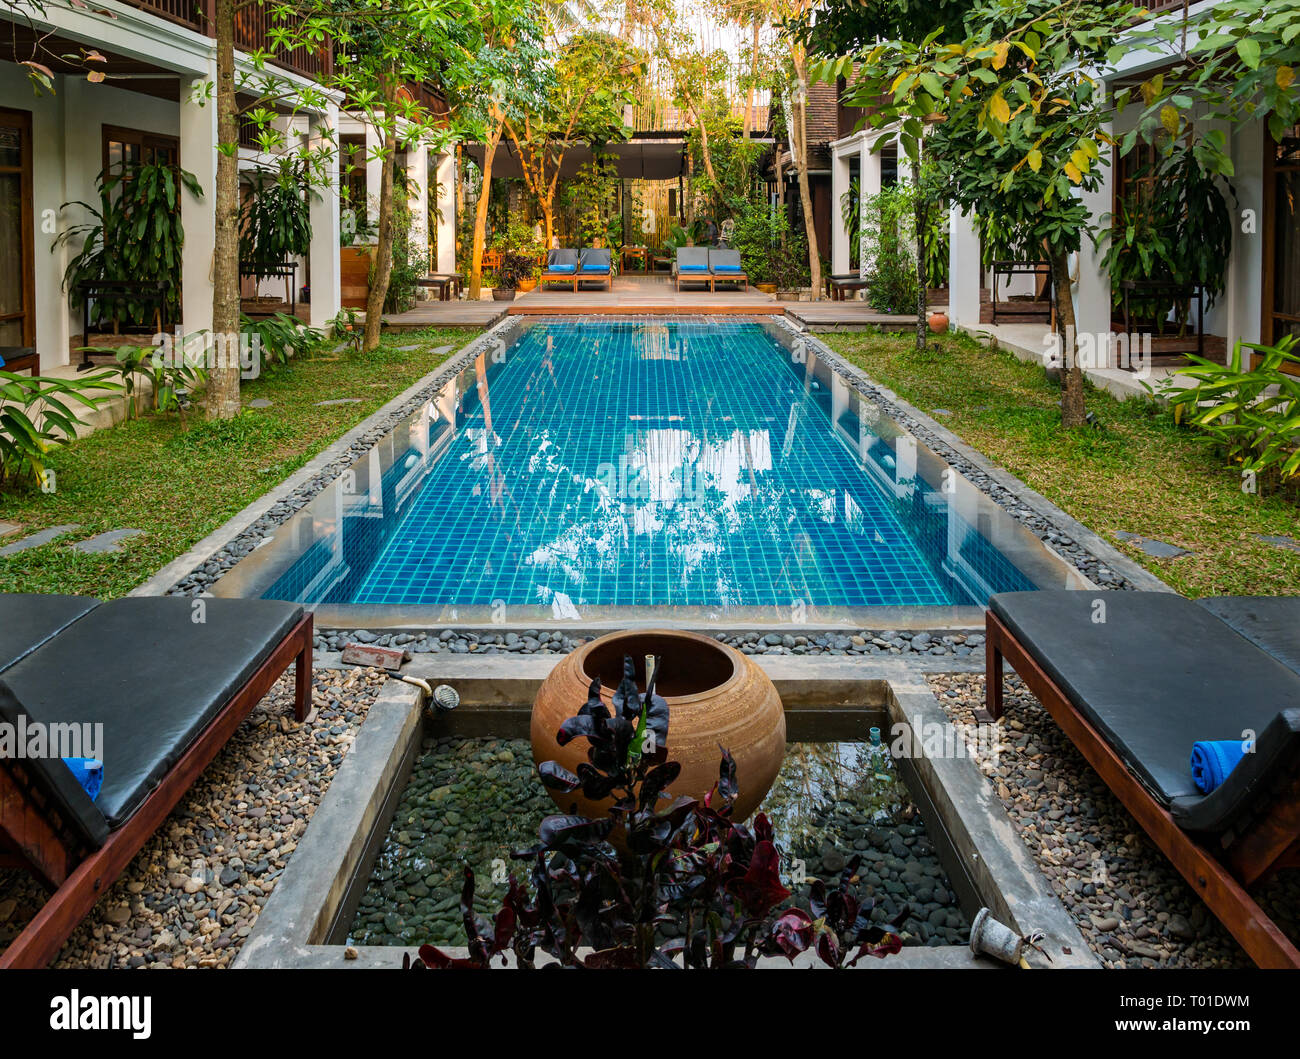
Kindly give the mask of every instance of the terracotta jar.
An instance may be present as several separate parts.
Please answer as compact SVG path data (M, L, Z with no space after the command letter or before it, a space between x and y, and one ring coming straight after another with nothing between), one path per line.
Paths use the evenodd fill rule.
M949 327L949 318L945 313L936 311L930 313L928 317L928 324L931 332L938 333L943 333L947 331Z
M646 654L661 656L656 688L669 704L668 757L683 766L669 793L703 798L717 781L721 744L736 760L739 791L732 818L738 821L748 818L759 805L775 779L785 754L786 728L783 707L773 684L753 659L709 637L689 632L666 630L636 630L608 634L586 644L564 657L542 684L531 712L531 742L535 762L554 760L573 772L586 758L589 742L581 737L560 748L554 738L563 721L576 714L586 700L591 679L601 676L603 698L612 711L612 696L621 679L624 654L633 657L639 688L644 691ZM593 803L575 793L549 793L564 812L576 801L580 815L602 819L609 801Z

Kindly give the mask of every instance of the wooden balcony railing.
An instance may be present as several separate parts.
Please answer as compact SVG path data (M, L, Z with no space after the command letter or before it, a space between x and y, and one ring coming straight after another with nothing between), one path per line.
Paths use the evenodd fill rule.
M332 72L332 44L326 43L318 48L300 47L288 52L272 51L269 31L273 24L273 17L269 5L254 3L235 12L235 44L238 49L248 52L265 48L270 54L269 63L306 77L317 78ZM133 6L211 37L215 35L213 28L214 5L212 0L123 0Z
M1132 0L1136 5L1142 7L1152 14L1163 14L1167 12L1182 9L1184 5L1184 0Z

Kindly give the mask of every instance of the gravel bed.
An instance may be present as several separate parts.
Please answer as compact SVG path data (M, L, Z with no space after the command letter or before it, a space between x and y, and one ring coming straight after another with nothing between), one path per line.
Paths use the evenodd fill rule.
M234 958L290 858L386 676L380 669L318 670L313 683L313 708L305 724L294 722L292 710L293 677L282 678L248 718L178 806L71 936L55 967L226 967ZM0 870L0 950L13 938L40 906L44 894L26 873Z
M922 656L983 659L984 634L940 631L907 632L863 629L852 632L812 632L805 634L751 632L715 635L715 639L750 655L908 656L913 659ZM474 630L410 631L378 633L363 629L351 630L323 629L316 632L314 645L317 650L339 651L351 642L403 648L412 654L565 654L586 642L591 638L535 629L502 633L484 629Z
M1005 689L1006 712L1000 724L1002 749L996 760L979 762L1021 837L1095 953L1107 967L1249 967L1254 965L1100 779L1018 678L1009 677ZM973 711L984 706L983 676L930 676L930 686L954 722L975 724ZM1300 938L1300 880L1283 873L1255 892L1256 899L1292 938Z
M411 399L378 420L307 482L302 483L247 528L168 590L168 594L196 595L206 590L263 542L276 527L285 522L454 377L469 359L496 341L499 329L492 328L449 359ZM949 464L1095 584L1108 589L1135 589L1133 585L1055 524L1020 501L1018 496L950 447L938 435L886 396L881 388L864 380L862 375L820 341L793 328L786 320L776 323L800 340L817 342L818 352L835 372L912 435L944 458Z

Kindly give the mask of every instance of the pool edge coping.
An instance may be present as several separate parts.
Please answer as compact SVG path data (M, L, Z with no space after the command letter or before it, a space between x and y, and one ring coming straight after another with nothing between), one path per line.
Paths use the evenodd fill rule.
M357 959L345 959L346 945L326 945L312 940L329 929L367 850L394 778L401 772L423 712L423 694L413 685L392 678L384 684L352 746L321 801L286 870L233 963L234 969L398 967L409 946L355 946ZM926 794L949 836L967 844L965 869L974 875L981 899L997 918L1022 934L1044 930L1051 961L1030 953L1030 965L1045 968L1098 968L1100 964L1031 855L986 778L971 757L931 758L923 754L910 758L926 783ZM954 727L920 672L907 673L903 664L854 663L854 681L883 683L890 715L923 732L932 724ZM781 679L813 684L835 679L818 676L816 659L773 658ZM943 954L932 965L915 956L908 959L916 966L989 966L962 946L914 947ZM504 667L489 664L478 680L495 681L492 670ZM557 664L561 657L534 656L538 663ZM953 950L966 953L960 961Z

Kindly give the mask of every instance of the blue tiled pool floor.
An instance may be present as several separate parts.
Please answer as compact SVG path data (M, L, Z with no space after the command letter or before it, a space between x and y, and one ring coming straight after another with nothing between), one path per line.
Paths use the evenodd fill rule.
M303 598L314 561L307 555L265 595L315 602L397 605L538 605L544 607L773 607L965 605L985 602L955 568L976 568L995 590L1032 587L1021 573L971 530L954 543L951 522L923 487L898 494L874 477L832 426L829 394L805 382L804 368L757 322L596 320L535 322L501 358L480 360L479 384L465 393L454 434L415 492L399 504L385 486L381 518L372 510L344 522L346 568L321 599Z

